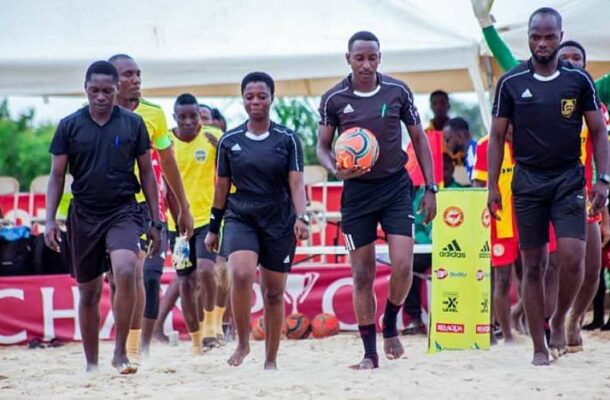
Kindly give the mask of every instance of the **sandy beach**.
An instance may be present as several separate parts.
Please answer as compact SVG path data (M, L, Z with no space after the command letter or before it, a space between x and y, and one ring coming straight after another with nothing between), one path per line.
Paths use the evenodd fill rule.
M529 339L522 337L519 345L497 345L489 351L457 351L431 355L426 354L426 338L402 337L409 358L395 361L383 360L379 371L352 371L346 366L357 361L361 353L361 345L357 334L343 334L331 338L296 341L283 340L280 347L279 372L262 370L263 342L252 342L252 354L240 368L231 368L224 363L234 347L234 342L199 357L191 356L189 342L181 342L177 347L161 344L153 346L151 356L134 376L119 376L110 366L112 342L103 342L100 349L101 370L94 375L84 373L84 360L79 343L71 343L59 348L29 350L23 346L0 348L0 398L29 400L40 399L191 399L202 398L225 399L271 398L310 399L436 398L467 399L478 398L577 399L608 399L610 395L610 333L585 334L586 352L566 356L548 367L534 367L529 364L531 357Z

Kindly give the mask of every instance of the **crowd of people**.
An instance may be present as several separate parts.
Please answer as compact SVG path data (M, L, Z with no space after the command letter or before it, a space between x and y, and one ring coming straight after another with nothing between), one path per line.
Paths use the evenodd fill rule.
M562 42L562 17L553 9L541 8L529 20L530 60L512 64L497 85L491 133L476 143L464 118L450 116L449 94L439 90L429 96L434 116L425 130L408 85L377 71L381 59L380 42L374 34L362 30L348 40L346 57L351 73L321 96L317 154L320 164L343 183L341 227L349 254L354 283L353 304L363 346L363 358L352 369L378 369L379 358L376 346L375 245L379 224L386 234L392 271L382 324L383 345L386 358L393 360L404 356L396 321L403 306L413 321L407 332L423 331L412 273L430 267L430 255L413 255L413 242L430 243L430 225L436 214L436 195L440 187L488 186L488 207L492 217L492 263L494 267L494 316L507 343L512 340L512 327L528 331L534 343L534 365L544 365L568 351L583 351L580 323L597 289L601 266L602 231L607 232L608 160L607 132L596 87L585 70L586 52L577 42ZM237 348L227 363L238 367L249 354L250 304L252 287L258 269L264 304L265 344L265 369L276 369L284 311L283 294L298 240L309 238L301 143L294 131L271 120L270 112L275 94L274 78L263 72L252 72L243 78L240 92L248 119L228 132L222 116L187 92L177 97L174 104L175 128L169 130L161 109L141 97L141 68L131 56L119 54L90 65L84 77L88 105L61 120L49 149L53 155L47 198L46 244L60 252L60 230L55 220L67 169L74 176L73 197L67 220L69 260L80 291L79 320L88 371L98 367L99 303L105 278L111 285L116 337L112 365L122 374L136 373L142 355L148 355L152 338L164 339L160 326L179 296L195 355L223 344L223 322L229 302L237 336ZM372 168L336 166L332 144L336 135L354 126L374 131L381 153ZM444 141L444 182L434 181L432 156L425 131L442 131ZM415 189L405 168L407 157L401 142L404 123L426 184ZM159 303L160 276L170 240L177 277ZM522 278L520 302L512 321L508 294L513 268ZM475 9L482 24L489 19L489 8ZM169 211L169 241L163 203Z

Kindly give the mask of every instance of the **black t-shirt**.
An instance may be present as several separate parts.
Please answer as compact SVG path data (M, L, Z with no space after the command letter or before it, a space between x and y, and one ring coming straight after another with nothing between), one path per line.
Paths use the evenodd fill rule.
M379 86L371 93L359 93L352 88L350 75L325 93L322 97L319 111L320 115L320 124L337 128L340 133L349 128L358 127L370 130L375 136L379 144L379 158L369 173L362 176L357 180L366 180L384 178L392 175L405 168L407 157L402 145L402 135L401 120L407 125L415 125L420 124L420 117L413 100L413 96L407 85L403 82L381 74L377 74Z
M57 155L68 155L69 172L74 176L72 191L76 202L93 210L107 210L131 201L140 188L134 172L134 167L137 157L146 153L150 147L150 139L144 123L141 117L115 105L110 119L101 127L90 116L89 107L87 106L60 121L50 146L50 153Z
M303 155L300 140L294 132L287 128L272 122L268 132L259 136L247 132L247 122L227 132L219 140L217 151L217 176L230 178L236 189L229 197L230 203L232 198L255 202L279 202L291 199L288 177L290 171L303 171Z
M513 145L514 157L517 164L539 169L561 169L575 164L579 161L581 148L580 139L584 111L599 110L599 103L593 81L586 71L560 61L557 72L549 77L541 77L535 73L530 59L511 70L499 79L493 109L494 116L509 118L513 125Z

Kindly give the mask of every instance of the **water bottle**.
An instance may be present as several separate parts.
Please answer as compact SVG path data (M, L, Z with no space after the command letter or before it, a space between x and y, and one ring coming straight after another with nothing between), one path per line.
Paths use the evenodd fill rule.
M183 236L179 236L176 240L173 250L172 255L172 264L176 270L181 270L186 269L192 266L192 264L189 257L190 253L190 249L188 240Z

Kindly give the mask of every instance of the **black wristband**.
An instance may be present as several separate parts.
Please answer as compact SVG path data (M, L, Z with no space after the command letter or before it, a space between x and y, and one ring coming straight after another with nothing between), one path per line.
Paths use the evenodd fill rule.
M211 213L210 222L208 227L208 231L212 233L217 234L220 232L221 225L225 210L213 207L212 206Z

